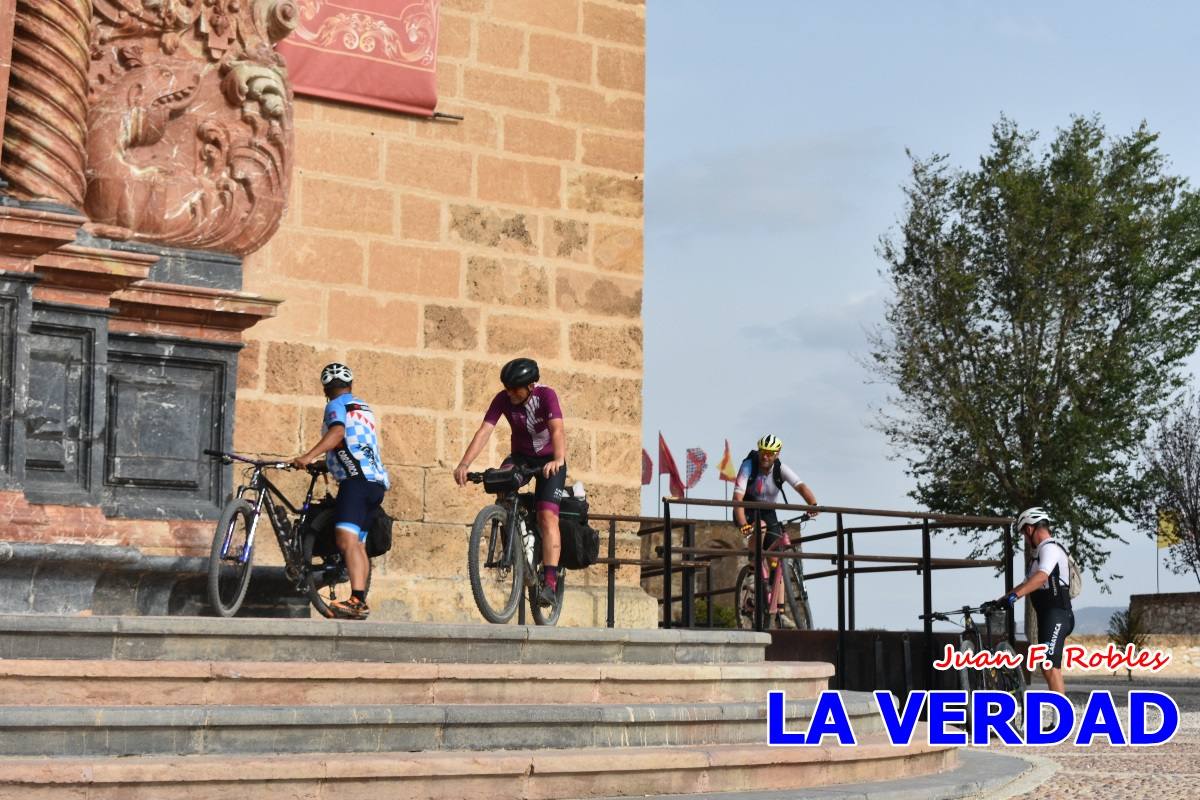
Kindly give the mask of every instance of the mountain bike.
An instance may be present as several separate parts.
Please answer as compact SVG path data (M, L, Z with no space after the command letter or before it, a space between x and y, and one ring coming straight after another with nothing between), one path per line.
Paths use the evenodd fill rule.
M209 558L208 589L210 603L219 617L230 617L236 614L244 601L251 577L256 539L260 521L265 518L269 521L284 559L285 575L299 594L306 595L320 616L333 618L330 606L341 592L350 593L349 575L342 555L322 525L314 524L319 513L333 501L327 490L323 503L312 503L317 480L328 472L324 464L311 464L306 469L311 478L305 497L299 506L293 505L265 473L270 470L290 471L295 468L289 463L257 460L226 452L205 449L204 453L228 465L237 462L247 465L244 482L224 507L216 527ZM367 588L370 583L370 563L368 559Z
M964 606L960 610L944 612L933 612L928 618L961 626L963 630L959 638L958 651L972 655L986 649L994 653L1016 654L1013 648L1002 634L993 640L992 631L993 625L988 623L988 617L1003 614L1003 607L996 603L989 602L977 607ZM1023 669L1019 667L997 667L991 666L983 669L965 667L959 670L960 688L967 693L967 725L970 726L973 692L980 690L999 690L1013 695L1017 701L1018 716L1015 722L1020 723L1027 686ZM972 615L977 613L984 615L984 625L982 630L976 624ZM949 615L961 616L964 622L956 623ZM918 619L925 620L927 615L920 615Z
M799 551L798 543L792 543L787 533L787 526L796 522L798 527L813 518L811 514L804 514L781 524L782 536L764 551L764 569L770 570L763 583L768 613L764 617L767 628L806 630L812 629L812 618L808 595L804 582L802 558L768 558L768 552ZM752 558L750 563L743 565L735 582L735 614L739 629L751 630L754 626L755 586ZM783 599L775 597L776 577L782 571Z
M565 584L566 570L559 568L554 604L548 608L539 605L538 596L543 578L539 568L542 562L541 534L537 521L533 493L518 491L539 470L514 466L467 474L467 481L483 484L485 491L496 496L496 502L483 508L476 516L470 532L468 556L468 570L473 597L482 616L490 623L505 624L512 618L521 600L522 587L526 588L533 620L537 625L554 625L560 616Z

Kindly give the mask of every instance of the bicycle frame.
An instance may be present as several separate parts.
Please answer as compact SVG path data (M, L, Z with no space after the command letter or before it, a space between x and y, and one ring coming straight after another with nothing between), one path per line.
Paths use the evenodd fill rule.
M768 568L768 563L763 558L770 559L772 552L778 553L792 548L793 544L787 532L787 526L794 523L802 523L812 519L812 515L806 513L780 523L780 539L767 548L762 548L762 541L767 531L766 525L762 520L760 511L756 508L753 512L754 562L755 595L754 630L763 631L766 620L764 615L765 609L773 609L782 598L774 597L776 583L780 583L780 589L786 593L780 580L787 580L787 575L783 573L785 562L798 562L799 559L778 558L775 568ZM796 564L789 564L797 579L797 584L803 593L806 594L802 573ZM770 581L770 589L763 585L764 580ZM757 602L760 598L765 599L765 603ZM763 575L763 570L767 570L767 577ZM803 598L797 598L798 603Z
M257 530L264 506L280 547L289 565L298 557L298 553L293 552L298 541L293 538L290 530L281 530L277 518L277 501L293 514L298 515L298 523L303 524L310 508L318 476L315 472L311 476L304 501L299 508L293 505L277 486L263 473L269 465L255 462L250 480L239 487L235 495L236 499L243 500L248 492L255 492L251 528L247 535L247 543L238 559L238 564L244 564L253 554ZM222 558L226 555L232 539L228 531L222 549Z
M505 496L497 498L497 503L506 509L506 526L504 542L503 562L496 562L496 534L499 526L494 527L489 539L487 559L484 565L492 569L501 564L514 564L517 557L524 558L524 543L519 533L519 520L522 515L521 507L523 495L518 491L514 491ZM535 515L526 513L524 516L527 527L536 540L540 542L541 536ZM531 585L530 580L536 581L536 577L526 574L524 578L526 585ZM529 567L536 567L534 563Z

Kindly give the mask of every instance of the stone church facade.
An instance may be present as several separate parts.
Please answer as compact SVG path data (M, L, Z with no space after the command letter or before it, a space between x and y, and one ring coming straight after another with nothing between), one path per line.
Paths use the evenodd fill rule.
M644 134L644 7L619 0L441 0L437 71L439 109L463 121L432 120L292 96L285 63L271 49L295 24L295 0L10 0L0 7L0 89L4 136L0 170L0 574L15 585L74 547L100 560L172 559L181 564L207 554L214 517L240 475L199 456L204 447L291 458L318 438L320 425L319 367L335 359L356 369L356 388L382 418L384 455L394 484L385 504L398 521L394 548L376 567L371 600L380 618L477 622L465 576L466 525L486 498L479 490L455 488L450 474L495 390L499 365L520 353L537 358L568 413L570 479L586 483L594 512L636 515L639 505L642 345L642 166ZM603 573L573 575L564 623L603 624ZM634 570L620 571L617 624L654 625L655 604L640 591ZM505 445L503 425L480 467L500 461ZM279 563L273 543L260 539L256 563ZM640 553L635 535L622 530L621 554Z

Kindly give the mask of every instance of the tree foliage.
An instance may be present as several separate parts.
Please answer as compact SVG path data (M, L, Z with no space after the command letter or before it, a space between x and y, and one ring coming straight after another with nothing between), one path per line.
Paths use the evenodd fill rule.
M879 250L893 291L883 324L872 337L873 367L894 389L891 410L880 413L879 423L915 479L914 499L937 512L1010 515L1029 505L1045 505L1081 566L1100 579L1117 522L1131 519L1145 488L1134 468L1141 442L1181 379L1181 361L1195 350L1200 333L1200 200L1183 178L1171 175L1154 133L1144 125L1125 136L1109 138L1098 118L1075 118L1042 150L1036 136L1002 117L976 170L955 169L946 155L914 158L899 230L881 240ZM997 554L998 543L977 538L976 554Z
M1157 427L1143 449L1141 466L1146 492L1138 514L1138 527L1154 538L1158 535L1160 522L1165 520L1177 542L1167 547L1166 560L1168 568L1179 575L1191 571L1200 583L1200 399L1190 393L1185 400L1173 408Z

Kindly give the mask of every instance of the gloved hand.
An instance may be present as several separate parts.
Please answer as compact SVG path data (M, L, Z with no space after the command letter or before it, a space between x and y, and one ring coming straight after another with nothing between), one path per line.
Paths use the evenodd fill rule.
M751 523L746 523L740 527L740 530L743 535L749 535L753 531L754 527Z
M1014 592L1010 592L998 601L1003 604L1009 606L1015 605L1016 601L1019 599L1017 594Z

